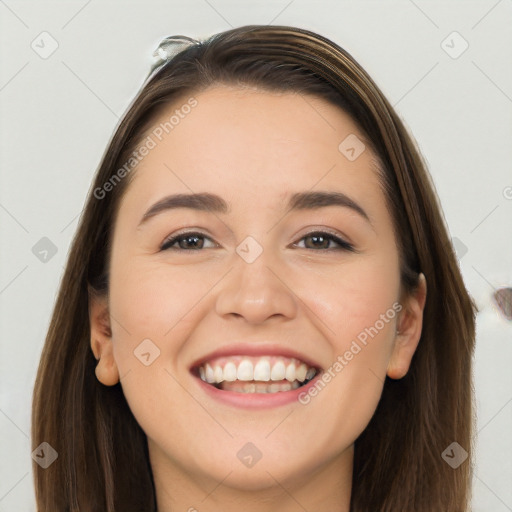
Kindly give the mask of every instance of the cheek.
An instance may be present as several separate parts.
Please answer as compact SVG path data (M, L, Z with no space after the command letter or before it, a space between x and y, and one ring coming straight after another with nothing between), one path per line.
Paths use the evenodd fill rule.
M198 414L196 403L192 401L179 382L187 382L188 370L182 362L182 350L204 311L205 305L200 300L214 284L213 278L200 275L196 270L187 270L183 267L158 266L146 264L135 256L118 262L116 267L112 266L110 303L111 307L114 357L119 370L124 395L133 414L142 429L150 436L157 435L164 424L173 437L186 437L190 432L191 426L188 420L176 421L172 419L174 411L192 411L194 416ZM207 303L207 307L211 309L213 304Z
M131 331L161 338L171 329L184 318L198 300L198 295L204 294L208 289L208 276L200 273L194 268L174 267L170 265L145 263L135 256L132 260L123 262L111 275L111 308L113 316L123 320L127 331Z
M355 440L365 428L374 413L381 395L389 359L395 338L396 320L401 307L398 301L400 288L398 258L389 260L386 264L375 261L360 261L332 275L327 275L311 280L305 278L303 296L308 297L307 304L321 322L317 322L330 346L331 357L326 366L324 378L319 385L301 398L301 402L311 408L311 413L322 415L328 424L344 425L345 433L343 439L333 430L327 439L328 443L337 443L349 439ZM313 291L307 296L304 292L308 287Z
M112 266L110 300L114 353L115 359L120 371L120 375L140 370L141 362L137 357L150 351L150 359L155 358L150 368L168 368L171 372L181 367L182 350L194 329L198 326L206 313L214 308L210 291L218 279L218 273L210 270L203 272L199 271L197 266L174 266L147 262L142 258L135 256L125 259L120 258Z
M323 320L326 327L324 331L332 346L339 351L345 349L350 341L356 339L359 335L363 338L366 331L376 325L379 338L389 338L389 333L393 333L398 299L400 295L400 279L398 258L391 254L388 258L380 257L362 258L330 270L326 273L314 275L305 271L302 280L302 295L317 316Z

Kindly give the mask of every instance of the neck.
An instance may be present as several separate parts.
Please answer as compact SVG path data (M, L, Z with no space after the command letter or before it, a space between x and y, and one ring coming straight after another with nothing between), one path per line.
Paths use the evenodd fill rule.
M353 461L353 445L330 461L322 465L295 475L278 475L265 470L266 476L256 488L253 484L251 489L241 485L233 478L234 472L227 469L225 474L216 479L204 474L192 474L185 468L167 457L154 445L148 439L148 444L155 488L157 505L157 512L181 511L186 512L239 512L241 508L246 512L295 512L307 510L326 510L340 512L348 512L350 507Z

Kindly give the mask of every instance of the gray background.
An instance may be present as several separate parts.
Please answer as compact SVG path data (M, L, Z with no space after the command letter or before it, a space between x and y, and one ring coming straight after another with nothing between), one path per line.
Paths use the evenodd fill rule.
M512 283L512 58L512 1L318 1L284 0L263 2L215 0L175 1L84 1L48 2L0 0L1 75L0 80L1 177L0 222L2 232L0 278L1 329L0 380L0 511L35 511L30 452L30 404L36 369L70 243L93 175L117 121L139 88L149 68L151 54L161 38L172 33L200 37L245 24L277 24L294 25L317 31L343 46L367 69L413 132L428 162L458 254L464 280L479 306L475 377L478 411L477 464L474 476L473 511L512 511L512 438L512 373L510 369L512 350L512 324L501 316L490 298L495 288ZM48 237L58 250L43 257L38 248L42 237ZM39 53L50 50L53 39L59 46L53 54L42 59Z

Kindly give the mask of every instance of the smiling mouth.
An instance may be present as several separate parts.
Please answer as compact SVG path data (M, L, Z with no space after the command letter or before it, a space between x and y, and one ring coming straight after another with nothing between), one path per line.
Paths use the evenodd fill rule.
M282 356L261 356L251 357L243 355L237 356L219 357L192 368L191 373L206 383L220 390L242 393L276 393L294 390L305 385L319 373L320 369L311 366L295 358L290 358Z

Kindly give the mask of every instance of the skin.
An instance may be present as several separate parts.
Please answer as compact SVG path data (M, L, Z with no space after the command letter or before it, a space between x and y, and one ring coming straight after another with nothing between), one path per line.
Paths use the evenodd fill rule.
M399 257L391 220L368 147L355 161L349 161L337 148L350 133L364 138L348 115L336 107L315 97L219 85L194 95L199 104L141 161L121 203L114 231L109 298L90 297L91 347L97 360L96 377L107 387L120 382L135 418L147 435L159 512L175 510L240 511L265 511L332 510L349 511L354 442L370 421L381 395L385 375L401 379L407 372L420 337L426 293L424 275L414 296L402 297L399 273ZM308 355L326 369L350 348L352 341L398 301L404 308L306 405L292 404L256 411L226 406L205 395L188 369L194 360L235 341L263 343L268 339ZM170 193L210 192L221 196L232 206L229 215L181 208L160 213L137 229L141 217L152 204ZM337 206L285 213L284 204L291 192L315 190L342 191L364 208L372 224L349 208ZM356 247L358 253L316 247L306 235L324 229L333 230ZM205 234L203 249L159 250L166 238L181 231L199 231ZM261 246L264 252L250 265L237 254L236 247L250 234ZM147 367L134 356L134 350L147 337L160 349L160 356ZM251 469L241 463L236 453L249 441L263 454ZM167 119L186 99L166 107L155 124Z

